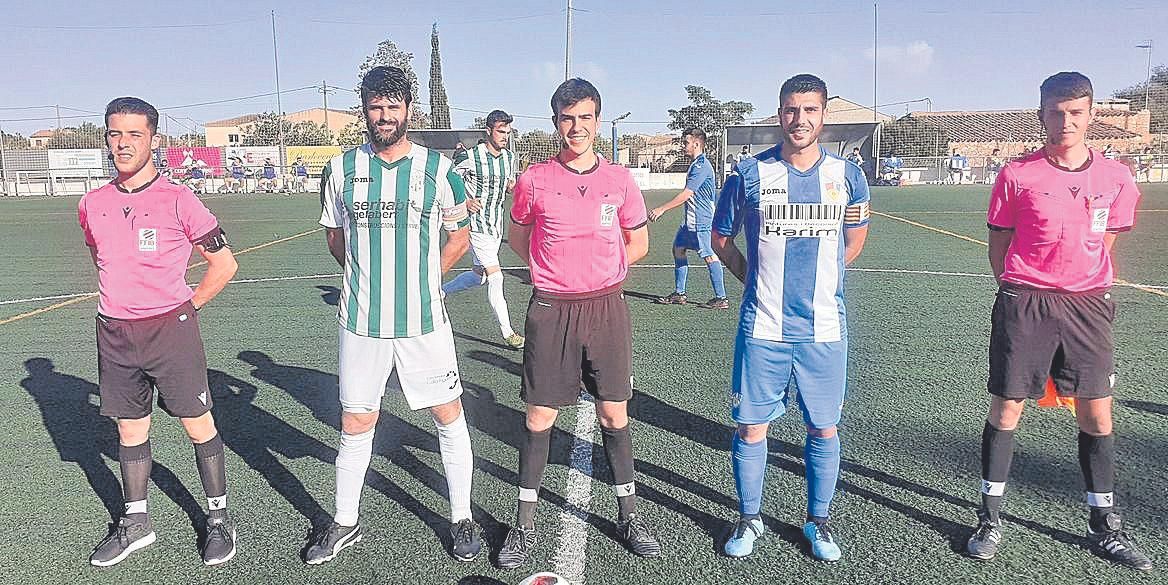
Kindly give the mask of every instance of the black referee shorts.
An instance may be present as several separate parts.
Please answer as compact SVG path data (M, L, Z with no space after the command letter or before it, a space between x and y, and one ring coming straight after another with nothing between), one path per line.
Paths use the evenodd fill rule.
M525 326L526 341L524 350L521 397L527 404L558 408L577 403L581 385L597 400L620 402L632 398L632 331L629 310L622 291L618 286L586 295L564 296L535 291L529 303Z
M999 290L993 309L989 359L989 393L1009 399L1039 398L1044 396L1046 378L1052 378L1060 396L1090 399L1106 397L1112 394L1115 376L1113 328L1116 306L1108 290L1071 293L1037 290L1004 283Z
M212 401L208 386L206 358L198 324L198 314L189 301L162 315L136 320L116 319L99 314L96 319L99 375L100 413L105 416L132 419L143 418L151 413L154 390L158 391L159 407L174 417L189 418L197 417L211 410Z

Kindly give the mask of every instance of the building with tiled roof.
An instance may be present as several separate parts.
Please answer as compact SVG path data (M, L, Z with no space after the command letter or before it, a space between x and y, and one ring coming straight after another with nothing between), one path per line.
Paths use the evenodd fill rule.
M1013 156L1042 145L1045 139L1045 133L1039 121L1037 109L1014 110L913 112L889 124L884 133L886 141L884 151L888 153L890 148L902 156L945 155L956 151L968 157L989 156L994 149L1000 149L1002 156ZM1095 119L1088 127L1086 139L1091 147L1102 150L1109 145L1121 152L1132 152L1143 148L1151 139L1149 129L1150 115L1148 111L1132 112L1121 104L1105 103L1097 106Z
M254 124L258 118L258 114L248 114L221 120L210 121L205 124L206 140L206 146L234 146L240 144L241 140L251 131ZM282 117L292 124L307 121L320 125L327 125L334 135L339 135L343 129L351 123L359 119L349 111L333 109L313 108L306 110L286 114Z

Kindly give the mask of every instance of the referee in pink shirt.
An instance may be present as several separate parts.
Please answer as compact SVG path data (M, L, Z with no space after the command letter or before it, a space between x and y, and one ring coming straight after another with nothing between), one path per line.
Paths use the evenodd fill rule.
M554 158L531 166L518 179L514 189L510 246L528 264L535 290L528 307L521 396L527 404L525 436L520 448L518 522L508 533L497 560L502 568L514 568L526 563L537 540L534 520L541 478L547 463L552 426L560 408L578 403L581 384L594 399L619 508L618 532L634 554L655 557L662 550L655 536L636 513L634 470L627 404L632 395L632 336L630 314L621 289L630 263L641 259L648 251L647 213L643 197L628 169L600 158L592 148L600 124L601 98L596 88L586 80L575 78L563 82L551 97L552 119L562 140L560 153Z
M202 554L205 565L219 565L234 557L236 531L227 511L224 447L212 417L205 352L198 325L198 310L217 295L232 277L238 267L216 218L188 188L163 179L153 164L152 151L159 146L157 109L139 98L125 97L110 101L105 112L106 139L118 178L82 197L78 209L79 221L98 273L99 303L96 324L101 415L116 418L125 512L91 554L90 564L109 567L156 540L147 509L147 492L152 464L149 430L155 390L161 409L180 419L191 441L209 509ZM209 267L195 290L187 285L185 277L192 248L197 249Z
M1084 139L1094 114L1092 84L1078 72L1060 72L1046 79L1041 85L1039 119L1046 133L1046 144L1039 150L1007 164L998 175L991 194L988 215L990 265L1000 285L992 314L988 389L993 398L982 438L982 473L979 524L966 545L969 556L987 561L997 553L1002 536L999 514L1015 444L1014 437L1026 399L1042 398L1047 378L1052 379L1059 395L1077 398L1078 458L1084 476L1090 513L1087 536L1096 554L1124 567L1145 571L1154 565L1126 532L1114 507L1115 439L1112 428L1112 392L1116 382L1113 335L1116 306L1110 292L1114 277L1112 247L1118 234L1132 229L1139 193L1127 167L1087 147Z

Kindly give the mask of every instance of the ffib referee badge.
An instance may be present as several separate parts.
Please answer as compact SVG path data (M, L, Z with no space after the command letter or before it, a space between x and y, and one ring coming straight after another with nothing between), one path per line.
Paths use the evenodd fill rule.
M1091 210L1091 231L1094 233L1101 233L1106 231L1109 215L1109 208L1096 208Z
M153 228L140 228L138 236L138 247L139 251L152 252L157 250L157 230Z
M601 227L610 227L613 225L617 210L617 206L613 204L602 204L600 207L600 223Z

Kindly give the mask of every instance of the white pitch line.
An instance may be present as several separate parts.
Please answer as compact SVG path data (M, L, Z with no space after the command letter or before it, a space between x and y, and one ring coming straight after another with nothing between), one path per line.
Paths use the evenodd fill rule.
M558 537L558 545L553 560L556 572L574 584L583 585L585 581L587 534L587 523L592 492L592 474L593 440L596 424L595 405L590 401L581 399L576 410L577 419L573 431L573 443L570 455L570 465L566 488L566 497L569 507L560 513L561 527Z
M846 268L850 272L858 272L892 274L944 276L958 277L992 278L990 274L977 273L919 270L875 268ZM233 280L228 284L242 284L338 278L342 273L333 273L329 274L320 274L242 279ZM0 300L0 306L7 305L67 299L94 295L98 292L62 294L47 296ZM1168 285L1159 285L1135 283L1117 283L1113 286L1132 288L1139 288L1157 290L1168 290ZM673 265L661 264L634 264L629 268L649 268L656 269L673 268ZM512 271L527 270L525 266L501 267L502 271ZM471 268L455 268L450 272L466 272ZM705 265L695 265L690 268L705 268Z

